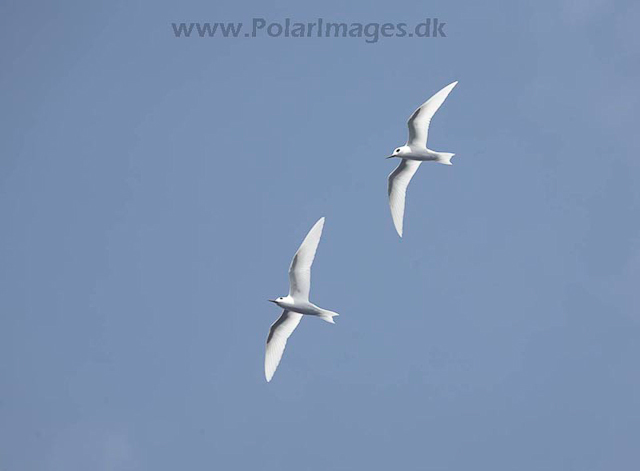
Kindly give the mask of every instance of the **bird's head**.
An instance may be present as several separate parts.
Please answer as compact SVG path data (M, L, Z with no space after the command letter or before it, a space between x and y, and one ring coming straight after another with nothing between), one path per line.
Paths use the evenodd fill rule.
M286 301L286 298L284 297L279 297L273 300L271 299L267 300L276 304L278 304Z
M388 158L386 159L392 158L396 158L394 157L400 158L404 155L410 152L410 151L409 147L407 145L396 148L392 154L385 158Z

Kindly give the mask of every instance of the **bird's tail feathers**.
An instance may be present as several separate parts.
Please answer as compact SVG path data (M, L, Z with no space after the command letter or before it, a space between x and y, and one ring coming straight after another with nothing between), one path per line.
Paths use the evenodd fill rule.
M327 322L333 324L335 324L333 317L338 316L340 315L338 313L326 310L323 310L323 311L318 317Z
M440 152L436 160L439 163L446 165L452 165L451 160L455 155L454 153L446 153L442 152L441 154Z

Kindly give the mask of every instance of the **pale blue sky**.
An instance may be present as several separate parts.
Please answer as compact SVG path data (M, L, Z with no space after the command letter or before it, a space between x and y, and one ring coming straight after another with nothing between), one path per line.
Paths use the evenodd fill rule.
M293 1L45 2L4 0L0 6L0 471L253 470L632 471L640 467L640 293L640 179L638 2L582 1L538 2L317 2L305 5ZM447 39L390 38L371 45L360 39L174 39L171 21L248 21L252 18L415 23L431 16L446 22ZM305 318L293 336L272 384L263 377L264 340L279 310L265 300L288 293L287 267L302 238L320 215L327 218L313 273L312 301L341 313L335 326ZM404 240L395 235L386 200L386 177L396 163L382 158L406 140L405 118L424 100L452 80L461 81L431 123L430 147L456 153L453 167L423 165L409 188Z

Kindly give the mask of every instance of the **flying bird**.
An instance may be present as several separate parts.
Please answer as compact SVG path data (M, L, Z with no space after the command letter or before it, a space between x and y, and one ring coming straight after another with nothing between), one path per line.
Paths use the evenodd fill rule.
M458 84L457 80L443 88L418 108L411 116L408 121L409 137L407 143L403 146L396 148L388 158L401 158L399 166L388 176L388 191L390 208L394 225L401 238L403 234L403 218L404 214L406 190L411 179L423 161L434 161L446 165L451 165L451 158L456 154L433 151L426 147L430 122L433 116L443 103L453 88Z
M318 307L309 301L310 283L310 271L322 233L324 222L324 217L319 219L306 236L292 260L289 270L290 289L288 295L271 301L283 309L283 313L270 328L266 344L265 363L265 375L267 382L271 380L281 360L288 339L298 325L304 315L316 316L325 321L334 324L333 317L340 314Z

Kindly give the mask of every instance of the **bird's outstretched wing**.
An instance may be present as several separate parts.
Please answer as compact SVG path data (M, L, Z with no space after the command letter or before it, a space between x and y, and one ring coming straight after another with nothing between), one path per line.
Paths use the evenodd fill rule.
M413 176L422 162L411 160L403 159L398 166L388 177L388 191L389 201L393 223L401 238L403 234L403 219L406 193L408 185Z
M291 263L289 270L290 289L289 294L295 299L308 300L310 289L310 271L322 233L324 222L324 217L319 219L307 235L296 253Z
M265 376L268 383L271 380L280 362L288 339L298 325L303 315L295 312L284 310L282 314L271 327L267 339L265 357Z
M408 120L409 138L406 144L413 147L426 147L430 122L433 116L443 103L452 89L459 83L456 81L446 86L434 95L417 109Z

